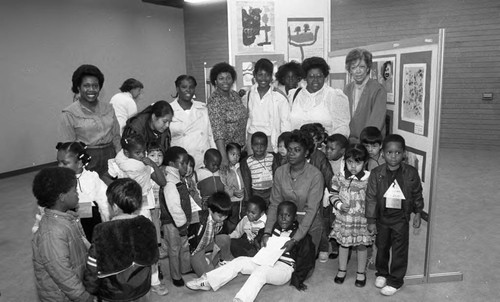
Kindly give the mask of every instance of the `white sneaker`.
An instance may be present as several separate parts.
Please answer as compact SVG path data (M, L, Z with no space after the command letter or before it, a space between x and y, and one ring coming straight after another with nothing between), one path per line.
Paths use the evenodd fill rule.
M318 255L319 261L319 262L324 263L328 261L329 257L329 253L327 252L319 252L319 257Z
M375 287L380 288L382 288L386 286L387 279L385 277L381 276L377 276L375 282Z
M186 287L187 287L192 290L202 290L207 291L211 289L212 289L208 281L206 274L205 274L198 278L194 279L186 283Z
M390 296L394 295L398 290L399 292L399 288L395 288L387 285L388 286L384 286L381 290L381 294L386 296Z

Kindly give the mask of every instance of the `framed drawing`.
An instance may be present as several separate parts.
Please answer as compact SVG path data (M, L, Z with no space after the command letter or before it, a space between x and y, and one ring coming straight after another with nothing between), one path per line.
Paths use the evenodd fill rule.
M374 57L372 61L372 71L370 76L375 79L384 86L387 92L387 103L391 104L395 104L394 97L396 80L397 76L395 66L396 68L396 56L395 56L378 57Z
M275 20L274 1L237 1L236 4L237 26L237 38L238 48L237 46L238 53L250 53L263 52L273 52L275 48Z
M330 73L329 77L330 79L330 87L335 88L341 89L343 91L346 84L347 76L348 76L347 73Z
M263 58L267 58L273 63L274 67L273 74L273 78L279 66L284 63L284 54L263 54L261 55L239 55L235 56L235 69L238 76L237 79L237 85L238 89L242 88L247 90L253 85L254 81L253 75L253 71L255 64L259 59Z
M314 56L324 57L324 18L288 18L287 28L288 42L288 62L293 60L301 62L306 58Z
M426 156L426 152L407 146L406 149L406 155L405 162L410 165L416 168L417 169L422 182L425 182L425 176Z
M400 78L399 100L398 105L399 105L398 128L405 131L428 137L430 87L431 75L430 73L431 51L425 51L427 52L409 53L401 54L400 71L399 80Z

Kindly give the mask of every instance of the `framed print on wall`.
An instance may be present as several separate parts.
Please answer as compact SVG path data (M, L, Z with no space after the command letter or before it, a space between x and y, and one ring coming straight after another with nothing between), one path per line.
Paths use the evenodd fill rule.
M394 98L396 81L397 76L395 66L396 61L396 57L394 54L393 56L373 57L373 60L371 78L375 79L382 85L383 85L387 92L387 104L395 104Z

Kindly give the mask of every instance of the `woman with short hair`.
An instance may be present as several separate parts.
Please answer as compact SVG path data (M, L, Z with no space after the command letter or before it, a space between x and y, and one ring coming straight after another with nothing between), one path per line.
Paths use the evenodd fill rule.
M349 100L349 104L351 120L349 125L350 129L350 134L349 139L351 143L358 143L360 134L365 127L372 126L377 127L384 135L385 131L385 127L387 92L383 86L375 80L369 77L372 66L372 54L368 51L364 49L353 49L347 54L345 62L345 68L350 75L352 80L345 88L344 92L347 96Z

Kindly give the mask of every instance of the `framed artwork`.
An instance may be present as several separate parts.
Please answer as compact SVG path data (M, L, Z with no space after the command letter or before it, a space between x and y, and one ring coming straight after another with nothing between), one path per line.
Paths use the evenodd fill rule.
M375 57L373 58L372 71L370 75L372 79L376 79L380 84L384 86L387 92L387 103L391 104L395 103L394 99L396 81L395 80L397 77L395 66L396 60L396 56Z
M288 18L287 22L288 48L288 61L294 60L298 62L302 62L306 58L313 56L324 57L324 18Z
M247 90L252 86L254 82L253 73L255 64L258 60L262 58L266 58L270 60L274 65L273 76L277 71L278 67L284 63L284 54L263 54L261 55L239 55L235 56L235 69L238 76L237 79L237 85L238 89L242 88Z
M412 53L401 54L400 73L399 105L398 128L405 131L424 136L428 136L430 85L431 77L430 73L431 51Z
M417 169L422 182L425 182L425 176L426 156L426 152L407 146L406 149L406 155L405 162L410 165L416 168Z
M237 1L236 4L237 26L237 33L238 53L244 53L269 52L273 52L275 48L275 20L274 1Z
M330 87L339 89L344 90L345 84L346 86L347 77L348 77L347 73L330 73L329 77L330 79Z

